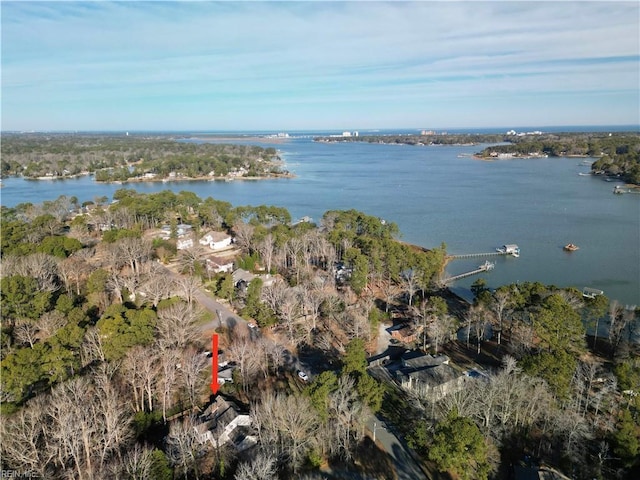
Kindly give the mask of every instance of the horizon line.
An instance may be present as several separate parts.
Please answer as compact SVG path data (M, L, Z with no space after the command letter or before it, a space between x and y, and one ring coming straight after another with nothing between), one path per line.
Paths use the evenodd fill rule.
M281 129L215 129L211 128L197 129L94 129L90 130L70 129L60 129L0 130L0 134L22 134L45 133L158 133L266 133L276 132L280 133L295 132L318 132L333 131L346 132L345 128L327 127L329 128ZM572 124L550 125L528 125L510 126L504 125L479 127L481 126L468 127L460 126L438 127L386 127L354 128L347 131L354 132L406 131L421 131L425 130L434 132L452 130L477 130L500 129L512 130L523 129L534 129L538 130L546 128L556 129L561 128L616 128L631 128L640 130L640 123L636 124Z

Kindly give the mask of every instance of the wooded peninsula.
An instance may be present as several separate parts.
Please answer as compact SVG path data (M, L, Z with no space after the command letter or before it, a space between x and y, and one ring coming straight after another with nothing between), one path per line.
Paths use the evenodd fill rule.
M593 174L618 177L631 184L640 185L640 132L588 133L554 133L532 132L519 134L513 131L505 134L468 134L426 133L418 135L378 135L317 137L314 141L327 142L361 142L418 146L437 145L478 145L491 144L475 155L478 159L561 157L570 156L595 158L591 168Z
M264 148L256 146L183 141L181 137L165 135L29 134L3 134L1 148L1 172L3 177L15 175L31 179L60 179L83 175L94 174L96 181L109 182L143 181L239 179L244 178L257 179L290 176L288 172L282 169L282 163L274 147Z

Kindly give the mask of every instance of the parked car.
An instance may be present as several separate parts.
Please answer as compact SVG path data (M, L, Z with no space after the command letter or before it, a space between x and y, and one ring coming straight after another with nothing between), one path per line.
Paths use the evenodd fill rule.
M308 375L304 372L302 371L298 371L297 373L299 378L306 382L310 379L309 378Z

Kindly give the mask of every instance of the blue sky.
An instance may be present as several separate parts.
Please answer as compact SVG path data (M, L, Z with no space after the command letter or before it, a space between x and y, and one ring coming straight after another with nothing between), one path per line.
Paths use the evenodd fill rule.
M518 2L130 2L2 2L2 130L265 130L403 128L431 128L576 125L640 124L640 7L638 2Z

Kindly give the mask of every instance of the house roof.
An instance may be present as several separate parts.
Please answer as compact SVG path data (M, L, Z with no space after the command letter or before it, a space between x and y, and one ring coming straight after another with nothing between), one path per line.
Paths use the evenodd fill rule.
M211 430L215 437L219 437L223 433L225 428L235 419L240 415L237 410L237 408L233 403L226 400L221 396L218 396L215 401L206 408L200 417L203 421L202 425L206 425L206 430Z
M217 242L230 238L230 236L228 233L220 231L211 231L204 235L203 238L208 237L206 236L210 237L212 242Z
M402 363L405 368L418 369L437 366L443 364L448 363L449 359L446 355L429 355L417 350L409 351L401 356Z
M255 277L255 275L248 271L241 269L237 269L232 273L234 284L238 284L241 281L245 281L246 283L250 283Z
M402 369L399 371L403 374L430 386L435 386L444 384L461 376L461 373L449 365L445 364L442 364L437 366L425 367L421 369Z
M225 265L231 264L235 261L231 258L227 257L223 257L212 255L208 257L207 258L207 262L208 261L220 266Z

